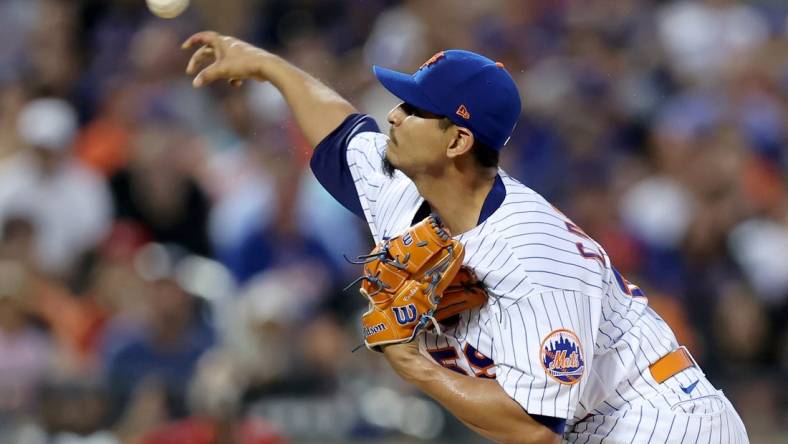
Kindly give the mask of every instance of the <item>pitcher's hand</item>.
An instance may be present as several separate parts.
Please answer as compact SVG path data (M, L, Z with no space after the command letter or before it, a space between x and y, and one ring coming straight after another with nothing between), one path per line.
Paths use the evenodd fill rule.
M200 45L198 50L193 54L186 69L187 75L195 75L193 82L193 87L200 87L221 79L228 80L231 85L240 86L244 80L251 79L265 81L264 69L266 62L275 56L269 52L233 37L221 35L212 31L205 31L194 34L183 43L182 49L190 49Z

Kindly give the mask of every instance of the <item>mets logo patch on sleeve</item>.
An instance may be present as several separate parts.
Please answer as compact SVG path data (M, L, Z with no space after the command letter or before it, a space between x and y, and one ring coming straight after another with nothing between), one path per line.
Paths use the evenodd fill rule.
M552 331L542 342L541 347L541 362L547 374L554 379L563 384L567 384L571 385L580 381L584 371L584 362L582 348L580 341L576 334L570 330L562 329Z

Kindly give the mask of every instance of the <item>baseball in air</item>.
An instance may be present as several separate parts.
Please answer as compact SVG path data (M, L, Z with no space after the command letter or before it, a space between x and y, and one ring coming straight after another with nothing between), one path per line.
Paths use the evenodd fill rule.
M148 9L156 16L167 19L174 18L181 14L189 5L189 0L146 0Z

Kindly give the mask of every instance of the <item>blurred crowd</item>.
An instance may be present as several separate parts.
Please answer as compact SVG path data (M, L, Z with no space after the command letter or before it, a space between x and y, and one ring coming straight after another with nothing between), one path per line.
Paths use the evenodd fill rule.
M188 12L174 21L153 17L141 0L0 0L0 297L0 443L114 443L479 442L438 407L399 381L374 353L351 350L361 342L357 319L366 306L354 290L342 290L360 271L342 258L366 253L371 247L365 224L332 200L307 169L310 151L277 91L263 83L194 89L183 71L189 55L178 48L185 37L204 28L235 35L282 55L329 84L386 128L385 114L397 102L373 80L372 63L410 72L440 48L472 49L504 63L520 86L525 111L502 157L503 168L553 202L606 248L617 268L640 287L743 416L753 442L786 442L788 433L788 251L788 3L783 1L535 0L193 0Z

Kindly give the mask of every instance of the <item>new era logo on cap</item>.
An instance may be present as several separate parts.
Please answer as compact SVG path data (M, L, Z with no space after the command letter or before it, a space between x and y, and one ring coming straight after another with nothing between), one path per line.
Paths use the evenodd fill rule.
M491 148L498 150L503 146L510 136L521 112L521 104L516 84L503 65L473 52L461 50L446 50L437 53L431 57L413 74L402 73L376 66L372 69L383 86L400 99L407 103L424 110L447 118L457 125L467 128L473 133L475 138Z
M441 52L436 53L420 66L419 70L429 67L436 63L439 60L445 57L445 52L443 51L439 51Z

